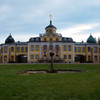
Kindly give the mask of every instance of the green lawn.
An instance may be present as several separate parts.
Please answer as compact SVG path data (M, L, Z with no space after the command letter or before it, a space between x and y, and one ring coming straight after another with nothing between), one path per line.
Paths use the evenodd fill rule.
M32 65L0 65L0 100L100 100L100 65L98 64L68 64L70 65L64 64L57 64L53 66L56 68L78 69L86 71L85 72L79 73L74 73L54 74L49 73L47 74L40 74L22 75L18 75L18 74L20 70L33 69L43 69L48 68L51 66L48 64L36 64Z

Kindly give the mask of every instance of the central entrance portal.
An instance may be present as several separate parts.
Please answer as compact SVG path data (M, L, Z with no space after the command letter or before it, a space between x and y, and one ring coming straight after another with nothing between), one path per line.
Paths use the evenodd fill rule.
M75 62L85 63L86 61L86 57L83 55L77 55L75 58Z
M27 55L19 55L16 57L17 63L27 63Z

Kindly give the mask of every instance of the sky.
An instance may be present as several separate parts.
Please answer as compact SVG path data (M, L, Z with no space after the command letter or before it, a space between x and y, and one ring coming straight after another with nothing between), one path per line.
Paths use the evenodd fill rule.
M83 41L86 42L91 33L92 35L97 41L100 36L100 0L0 0L0 44L5 42L5 39L11 34L17 43L17 41L21 41L23 42L27 41L32 37L36 37L40 35L38 34L45 33L45 27L49 25L50 21L50 19L49 15L52 14L52 17L53 25L57 27L57 33L61 33L63 37L69 37L73 38L74 41L79 42Z

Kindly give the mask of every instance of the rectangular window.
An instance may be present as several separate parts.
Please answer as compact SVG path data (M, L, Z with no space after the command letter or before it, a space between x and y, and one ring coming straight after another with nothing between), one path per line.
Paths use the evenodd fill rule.
M3 53L3 48L1 46L1 53Z
M31 55L31 59L34 59L34 55Z
M4 49L4 53L7 53L7 46L5 46Z
M81 48L79 46L78 48L78 52L81 52Z
M68 55L68 59L71 59L71 55Z
M68 45L68 51L71 51L71 45Z
M24 52L24 47L21 47L21 52Z
M34 49L34 45L31 45L31 51L35 50Z
M77 48L75 46L75 52L77 52Z
M50 45L49 48L49 50L53 50L53 45Z
M92 48L88 47L88 52L92 50L90 49Z
M99 54L100 52L100 47L99 49Z
M14 52L14 47L11 47L11 51Z
M56 45L56 50L59 50L59 45Z
M28 52L28 49L27 46L25 51Z
M64 59L68 58L66 57L68 56L64 55Z
M40 50L39 49L39 45L36 45L36 51Z
M44 45L43 49L44 47L44 50L47 50L47 45Z
M17 47L17 52L19 52L19 47Z
M94 47L94 53L97 53L97 47Z
M64 51L66 51L66 45L64 45Z
M39 55L36 55L36 59L39 59Z
M85 52L85 47L83 47L82 50L82 52Z

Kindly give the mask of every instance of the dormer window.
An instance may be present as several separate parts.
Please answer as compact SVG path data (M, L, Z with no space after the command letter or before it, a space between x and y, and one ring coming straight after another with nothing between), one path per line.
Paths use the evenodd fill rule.
M34 41L34 38L32 38L31 41Z
M36 38L36 42L37 41L40 39Z
M64 41L66 41L66 38L64 38Z

